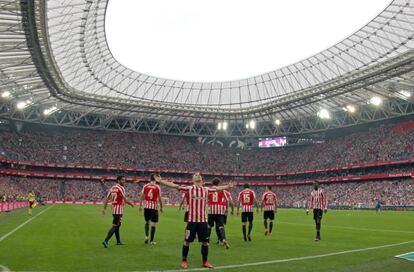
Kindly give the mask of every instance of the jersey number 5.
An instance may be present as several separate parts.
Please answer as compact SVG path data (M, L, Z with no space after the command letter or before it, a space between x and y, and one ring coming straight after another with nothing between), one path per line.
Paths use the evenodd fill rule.
M243 199L245 203L250 203L250 195L248 194L243 194Z

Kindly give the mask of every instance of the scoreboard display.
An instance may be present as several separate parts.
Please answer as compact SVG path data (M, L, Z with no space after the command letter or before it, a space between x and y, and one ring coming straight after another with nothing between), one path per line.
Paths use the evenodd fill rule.
M271 138L259 138L258 143L258 147L261 148L266 148L279 147L286 146L287 144L287 138L285 137L273 137Z

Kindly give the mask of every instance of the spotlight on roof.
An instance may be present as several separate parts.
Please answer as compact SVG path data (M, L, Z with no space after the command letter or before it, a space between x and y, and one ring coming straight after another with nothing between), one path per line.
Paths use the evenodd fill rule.
M45 109L44 108L43 114L46 115L46 116L51 114L57 111L58 111L58 110L57 106L52 106L51 108Z
M228 125L227 121L224 121L222 125L222 129L225 130L227 130Z
M278 118L277 120L276 118L275 123L277 126L281 125L281 122Z
M320 109L320 110L317 114L319 118L324 119L330 119L331 117L329 111L326 109Z
M406 98L410 98L411 96L411 92L405 90L401 90L399 93L404 97Z
M17 109L21 110L27 107L28 105L27 101L21 101L16 104Z
M245 126L247 130L248 128L249 130L249 124L247 122Z
M371 98L369 102L371 104L375 106L380 106L382 103L382 99L380 97L376 96L375 96Z
M227 130L228 126L228 122L226 121L222 121L224 122L219 122L217 126L217 130Z
M355 113L357 109L356 108L354 105L348 105L342 109L344 109L344 111L351 113Z
M253 120L252 120L249 122L249 126L251 129L255 129L256 125L255 121Z
M4 91L1 95L2 98L7 98L11 96L11 93L8 91Z

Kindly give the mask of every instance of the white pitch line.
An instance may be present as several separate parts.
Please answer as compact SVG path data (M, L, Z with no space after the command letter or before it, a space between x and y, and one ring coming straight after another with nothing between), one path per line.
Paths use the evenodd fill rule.
M8 233L4 235L0 238L0 242L1 242L18 230L42 214L54 206L51 206L42 211L37 214L24 222L12 230Z
M324 225L324 227L328 228L347 229L352 230L371 231L384 232L397 233L401 233L414 234L414 232L412 231L397 230L383 229L376 229L364 228L350 227L342 226L328 225ZM281 221L277 222L275 220L276 224L280 223L281 224L299 225L306 226L315 226L312 224L307 224L288 222Z
M0 238L0 242L1 242L11 235L19 229L23 227L25 225L48 210L54 206L51 206L40 212L36 215L25 221L25 222L18 226L14 229L8 233L4 235ZM0 271L5 272L9 272L12 271L8 268L2 265L0 265Z
M283 263L297 261L301 261L305 260L321 258L333 256L353 253L357 252L361 252L379 249L398 246L407 244L414 243L414 240L403 242L372 247L357 249L335 252L324 254L309 256L289 258L287 259L282 259L266 261L250 263L230 265L220 266L215 267L215 269L229 269L245 267L265 265L273 264L278 263ZM203 268L195 268L193 269L183 269L172 270L152 271L149 272L166 272L189 271L205 271L209 269Z

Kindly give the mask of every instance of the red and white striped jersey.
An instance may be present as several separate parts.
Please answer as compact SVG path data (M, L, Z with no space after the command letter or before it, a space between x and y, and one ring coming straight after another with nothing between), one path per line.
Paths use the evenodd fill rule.
M189 207L188 214L188 222L207 222L207 213L208 197L208 193L216 189L211 189L206 187L193 185L191 186L180 186L179 189L180 191L185 193L188 192Z
M208 200L209 214L214 214L223 215L225 214L227 209L228 195L223 191L210 191L208 195Z
M110 201L112 205L112 214L123 214L123 207L125 203L125 188L119 184L115 184L117 185L112 186L107 195L107 199L109 203Z
M152 209L157 210L158 208L158 200L161 194L161 190L159 186L154 182L150 182L150 183L145 184L141 192L143 194L144 200L144 205L143 205L145 209Z
M311 193L311 196L308 203L308 209L327 209L328 205L327 197L325 191L319 188L317 190L313 190Z
M238 200L239 202L242 206L242 212L253 212L253 205L256 198L255 192L252 190L248 188L246 188L239 193Z
M264 211L275 211L277 206L277 198L275 193L271 191L267 191L263 194L262 199L262 204L264 208Z

